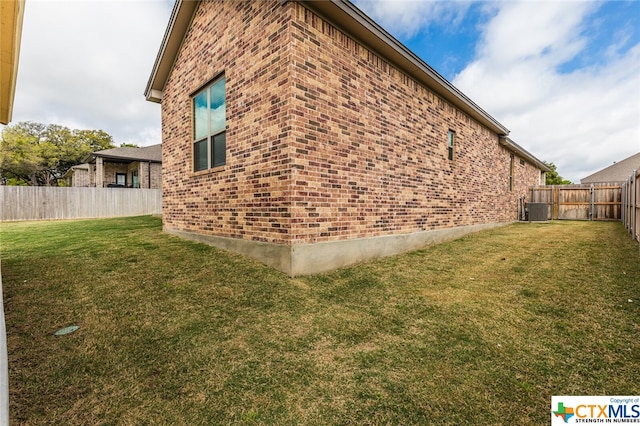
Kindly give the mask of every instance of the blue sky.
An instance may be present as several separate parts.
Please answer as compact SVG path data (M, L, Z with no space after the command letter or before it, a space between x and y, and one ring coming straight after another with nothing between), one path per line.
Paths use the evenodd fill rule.
M640 1L517 1L473 2L465 1L355 0L357 5L384 28L508 128L512 138L542 160L555 163L561 175L575 182L600 169L640 152L640 23Z
M436 18L404 27L399 25L403 21L394 16L389 17L379 16L377 20L394 36L451 82L474 58L479 41L483 35L483 30L498 12L497 5L487 2L449 2L457 4L450 7L450 11L443 15L448 19L442 20ZM586 14L583 24L578 29L580 36L585 38L586 43L583 49L557 68L560 73L568 73L585 67L606 65L612 47L619 53L626 54L630 48L640 43L640 1L628 1L588 2L591 12ZM362 9L375 13L372 4L381 3L369 0L359 0L354 2ZM419 3L438 3L437 1L408 1L404 3L416 3L418 12L423 6ZM541 7L550 1L540 1ZM383 3L393 3L386 0Z
M542 160L555 162L561 175L575 182L600 169L640 151L640 1L525 0L479 1L435 0L355 0L356 5L510 130L514 140ZM77 128L102 129L114 136L116 143L127 142L145 146L161 142L160 107L144 99L143 93L173 7L173 0L27 0L13 118L14 122L27 120L59 124Z

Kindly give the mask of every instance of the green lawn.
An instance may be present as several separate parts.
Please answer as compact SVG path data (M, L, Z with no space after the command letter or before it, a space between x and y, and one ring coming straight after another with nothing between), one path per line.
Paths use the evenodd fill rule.
M549 424L551 395L640 395L640 251L619 223L585 222L553 222L546 224L516 224L409 253L321 275L293 279L244 257L163 234L158 218L138 217L120 219L0 224L0 236L10 375L10 416L13 424L53 424L290 425L485 424ZM78 332L57 338L53 332L67 325L80 325Z

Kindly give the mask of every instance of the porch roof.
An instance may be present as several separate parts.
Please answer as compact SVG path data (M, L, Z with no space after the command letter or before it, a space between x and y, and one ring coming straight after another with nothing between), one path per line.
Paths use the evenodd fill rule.
M89 155L85 160L85 162L94 162L99 157L120 162L130 163L136 161L154 162L161 163L162 161L162 145L160 144L139 148L129 147L123 147L97 151Z

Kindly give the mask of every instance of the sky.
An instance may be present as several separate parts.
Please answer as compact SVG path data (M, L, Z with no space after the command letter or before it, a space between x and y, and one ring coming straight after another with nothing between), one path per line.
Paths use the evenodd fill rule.
M640 1L587 1L573 0L501 1L415 0L355 0L354 3L390 33L511 131L510 137L541 160L554 163L562 176L574 182L640 151L640 24ZM173 0L27 0L25 11L13 120L52 123L83 129L102 129L113 136L116 144L129 143L146 146L161 142L160 105L144 100L144 91L173 7Z

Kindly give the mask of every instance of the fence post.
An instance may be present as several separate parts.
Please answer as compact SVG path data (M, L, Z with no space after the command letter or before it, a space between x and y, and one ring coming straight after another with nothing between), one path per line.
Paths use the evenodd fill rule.
M552 207L552 220L558 220L559 216L559 188L557 185L553 185L552 188L552 201L551 199Z
M626 200L627 182L623 182L621 185L621 220L623 225L627 229L628 229L627 224L626 213L627 207Z
M631 183L630 187L631 193L631 198L630 202L632 219L631 222L631 231L635 239L640 241L640 239L638 236L638 223L640 220L637 216L640 216L640 209L638 197L639 190L638 183L638 171L640 169L636 169L631 176Z
M592 221L594 220L595 208L595 192L594 185L593 182L590 186L590 197L589 220Z

